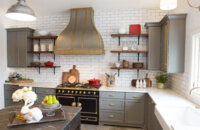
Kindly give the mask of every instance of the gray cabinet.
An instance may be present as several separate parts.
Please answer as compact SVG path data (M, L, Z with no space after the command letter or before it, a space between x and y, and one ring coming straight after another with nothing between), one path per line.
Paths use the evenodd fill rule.
M53 88L43 88L35 87L35 91L38 97L37 102L37 103L41 103L45 97L46 96L51 95L55 95L55 89Z
M149 96L148 98L148 112L147 119L148 117L147 124L147 130L163 130L154 113L155 105L155 104L151 98Z
M186 25L186 14L168 14L160 21L162 22L154 23L146 23L146 25L145 25L148 29L149 36L148 41L148 69L151 70L159 70L164 71L168 73L183 73L184 71L185 57L185 35L186 29L185 31Z
M145 110L145 94L143 93L130 93L120 92L116 92L110 91L112 92L100 92L100 118L100 123L103 124L113 125L128 126L139 127L144 128L145 122L144 124Z
M148 33L149 37L148 38L148 70L160 70L160 57L161 53L160 46L160 33L161 29L160 24L156 23L148 23L144 26L146 26Z
M29 28L9 28L11 29L7 29L7 57L8 67L27 67L32 62L33 58L33 56L32 55L27 53L27 51L32 51L32 40L31 40L26 37L31 36L32 36L34 30Z

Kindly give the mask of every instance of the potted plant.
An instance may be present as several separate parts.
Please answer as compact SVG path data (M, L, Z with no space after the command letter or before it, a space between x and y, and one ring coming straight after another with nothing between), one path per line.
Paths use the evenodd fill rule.
M166 81L167 83L167 75L162 73L159 74L161 75L156 76L156 80L158 84L158 88L163 89L165 86Z

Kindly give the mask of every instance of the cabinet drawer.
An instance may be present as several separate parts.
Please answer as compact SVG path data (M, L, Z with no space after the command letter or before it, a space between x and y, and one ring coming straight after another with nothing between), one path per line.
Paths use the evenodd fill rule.
M12 99L6 99L5 102L5 107L10 106L14 106L18 105L23 106L24 105L23 101L15 102L14 103Z
M143 101L145 98L145 93L126 93L126 99L131 100L136 100Z
M124 110L124 101L122 100L114 99L116 100L113 99L111 100L100 100L100 109L104 109L117 110Z
M40 94L44 94L49 95L47 94L51 95L55 95L55 89L47 88L36 88L35 92L36 90L36 93Z
M100 92L100 98L104 98L117 99L124 99L124 97L125 93L121 92L114 92L108 91L110 92Z
M124 117L124 112L122 111L100 111L100 121L110 122L114 122L123 123Z
M17 90L18 89L23 88L17 85L5 85L4 90L7 91L13 91L13 92Z

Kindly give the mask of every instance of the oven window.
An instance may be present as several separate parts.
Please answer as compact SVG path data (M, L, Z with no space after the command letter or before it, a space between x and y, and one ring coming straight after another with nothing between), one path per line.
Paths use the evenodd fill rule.
M57 98L61 105L62 104L64 106L72 106L75 101L75 97L71 96L57 96Z
M82 113L91 114L97 114L98 108L98 99L96 98L92 98L82 97L78 97L78 103L76 103L81 105L78 107L82 107Z

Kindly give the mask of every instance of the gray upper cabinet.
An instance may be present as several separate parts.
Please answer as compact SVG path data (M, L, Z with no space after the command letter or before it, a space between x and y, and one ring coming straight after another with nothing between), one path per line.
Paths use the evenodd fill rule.
M148 29L149 34L148 43L148 47L149 51L148 56L149 57L148 62L148 69L151 70L160 70L169 73L182 73L184 72L185 54L185 36L186 18L186 14L168 14L160 21L162 22L154 23L146 23L146 25L145 25Z
M156 23L149 23L145 25L147 27L149 36L148 39L148 70L160 70L160 33L161 29L160 24Z
M32 51L32 40L31 40L26 37L31 36L32 36L34 30L29 28L9 28L11 29L7 29L7 57L8 67L27 67L31 63L33 59L32 55L27 53L27 51Z

